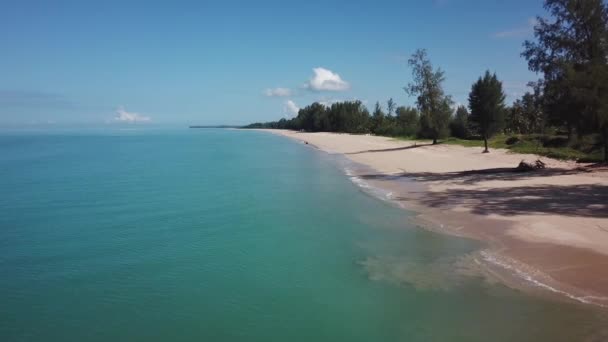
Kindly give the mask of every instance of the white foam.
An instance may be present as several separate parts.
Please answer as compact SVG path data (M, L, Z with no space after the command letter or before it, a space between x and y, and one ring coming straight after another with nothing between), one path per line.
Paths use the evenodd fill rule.
M362 188L366 189L370 189L371 187L370 185L359 177L353 176L351 176L350 179L353 183Z
M345 173L352 183L359 187L363 191L379 199L387 201L392 201L394 193L384 189L373 186L360 177L356 176L353 170L347 167L344 167L344 171Z
M503 259L499 258L487 251L481 251L480 253L485 261L506 269L512 272L517 276L526 281L538 287L567 297L585 304L590 304L597 305L601 307L608 307L605 305L593 300L607 301L608 297L590 296L577 296L565 291L557 289L539 280L534 278L531 274L526 272L521 269L514 266Z

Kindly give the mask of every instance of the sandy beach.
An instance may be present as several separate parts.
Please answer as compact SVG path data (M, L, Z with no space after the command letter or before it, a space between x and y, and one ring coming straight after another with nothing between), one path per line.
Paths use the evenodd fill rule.
M480 252L479 259L489 271L513 287L522 287L601 306L608 306L608 169L582 168L580 164L531 155L514 154L504 150L495 150L483 155L481 148L475 148L397 140L384 137L326 133L305 133L277 130L269 132L305 142L325 152L339 154L374 171L359 172L356 176L378 187L388 190L392 193L391 199L403 207L417 211L419 219L426 228L476 239L486 243L487 248ZM537 157L547 164L547 169L534 172L510 172L522 160L533 162Z

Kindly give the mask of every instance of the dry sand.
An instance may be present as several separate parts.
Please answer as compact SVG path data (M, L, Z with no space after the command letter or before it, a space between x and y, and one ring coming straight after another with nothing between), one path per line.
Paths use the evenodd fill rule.
M375 171L357 175L377 186L392 190L395 201L420 213L420 219L436 230L471 237L487 242L489 247L481 254L488 265L509 270L514 277L502 280L515 286L516 279L534 283L540 288L564 295L579 301L608 306L608 170L595 169L591 172L582 171L578 164L529 155L514 154L504 150L494 150L484 155L481 149L449 145L434 145L418 142L402 141L384 137L326 133L302 133L290 131L272 130L271 132L306 142L323 151L340 154ZM549 168L538 172L517 173L504 171L517 165L522 160L535 161L539 157ZM423 186L411 187L405 190L397 184L396 179L413 179Z

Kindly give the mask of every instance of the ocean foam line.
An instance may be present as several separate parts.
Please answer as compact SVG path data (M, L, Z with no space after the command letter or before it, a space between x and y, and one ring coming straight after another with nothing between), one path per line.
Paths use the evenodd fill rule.
M360 177L355 175L352 169L346 167L343 168L345 174L351 181L354 184L360 188L365 192L381 200L388 201L392 201L394 193L381 188L377 187L371 185Z
M363 181L360 177L352 176L351 175L350 179L353 183L361 187L366 189L370 189L371 187L367 182Z
M538 280L528 273L506 262L500 260L496 257L492 255L487 251L481 251L480 253L485 261L493 264L513 272L522 279L536 286L567 297L582 303L596 305L602 307L608 307L608 305L598 303L592 299L607 301L608 297L590 296L577 296L565 291L560 290Z

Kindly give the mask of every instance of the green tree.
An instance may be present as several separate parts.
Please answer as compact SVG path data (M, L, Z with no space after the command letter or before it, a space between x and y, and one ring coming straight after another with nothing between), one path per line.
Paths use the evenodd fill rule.
M450 124L450 129L451 135L458 138L465 139L470 136L468 119L469 121L469 113L466 107L461 105L457 108L456 113Z
M512 108L508 108L505 125L506 125L506 131L509 133L522 134L526 134L530 132L530 124L527 115L525 106L520 98L513 103Z
M445 95L442 84L445 79L444 72L440 69L434 69L427 55L426 50L422 49L416 51L407 62L412 69L413 81L404 88L408 95L417 97L417 106L424 121L424 128L428 131L429 137L433 140L433 144L436 144L438 139L444 137L447 133L447 129L451 115L451 107L452 101L450 97Z
M325 113L326 110L325 107L317 102L314 103L299 110L297 118L300 124L300 128L308 131L313 132L322 130L322 127L319 126L324 124L321 118Z
M514 102L512 107L508 110L505 124L506 126L506 131L519 134L542 133L544 126L544 114L541 105L535 95L529 92L528 92Z
M546 101L551 109L558 109L548 112L552 120L564 121L570 133L574 126L578 133L593 131L601 133L604 144L604 159L608 162L608 69L607 65L608 53L608 6L601 0L546 0L544 6L553 18L549 19L539 18L534 32L536 41L525 41L523 56L527 59L530 70L543 73L544 78Z
M374 112L373 112L371 121L372 121L371 125L371 129L374 134L380 134L381 131L384 126L385 122L385 113L383 112L379 102L376 102Z
M395 111L396 105L392 98L389 98L388 102L387 100L387 104L388 116L392 116Z
M469 97L469 106L471 113L469 118L478 132L484 140L485 149L483 153L489 153L487 140L503 129L504 125L505 99L505 95L502 88L502 84L497 78L496 74L491 74L487 70L485 75L479 78L477 82L473 84Z
M401 135L410 137L414 136L418 133L419 127L419 117L418 112L415 108L402 106L396 109L396 123L398 135Z
M332 129L327 110L324 106L317 104L312 104L315 105L314 120L314 131L319 132L331 132Z
M329 121L334 132L357 133L366 133L370 131L370 123L371 119L368 111L363 105L361 101L346 101L332 104L328 111Z
M330 108L317 102L316 102L299 110L298 115L294 118L288 120L284 119L274 122L260 123L256 123L246 126L246 128L264 128L281 129L304 130L312 132L326 131L331 132L360 133L366 133L370 132L372 120L367 109L360 101L347 101L332 104Z
M522 99L523 101L529 109L528 113L530 118L531 130L534 133L544 133L547 124L546 97L543 91L544 87L543 79L536 82L529 82L528 86L532 88L533 92L527 92Z

